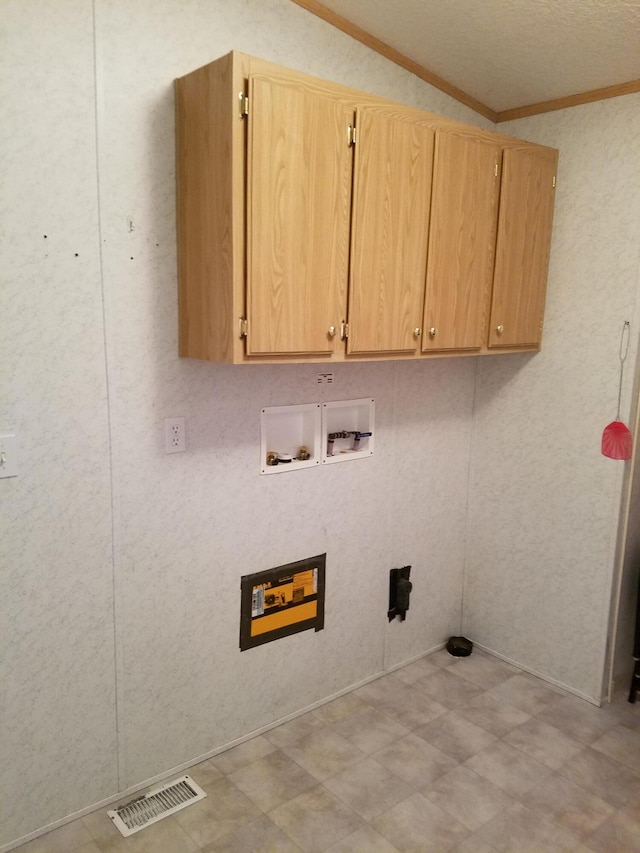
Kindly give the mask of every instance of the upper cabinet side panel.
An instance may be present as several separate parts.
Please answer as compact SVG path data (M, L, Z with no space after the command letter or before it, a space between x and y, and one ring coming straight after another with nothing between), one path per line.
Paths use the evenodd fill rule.
M177 205L180 355L203 359L232 360L233 344L228 319L232 313L235 250L234 201L232 186L233 165L231 120L237 117L233 88L233 63L230 55L175 81L177 122L176 139Z

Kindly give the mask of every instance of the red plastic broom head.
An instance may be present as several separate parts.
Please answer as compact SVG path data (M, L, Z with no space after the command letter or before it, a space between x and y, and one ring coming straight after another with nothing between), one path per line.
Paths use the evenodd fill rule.
M618 397L618 405L616 419L605 427L602 437L601 451L604 456L619 460L628 460L632 458L633 448L633 437L629 429L620 419L620 411L624 363L627 357L630 337L630 321L624 321L620 343L620 375Z
M627 460L631 459L633 450L633 438L631 432L623 422L616 420L607 425L603 432L601 449L602 455L613 459L622 460Z

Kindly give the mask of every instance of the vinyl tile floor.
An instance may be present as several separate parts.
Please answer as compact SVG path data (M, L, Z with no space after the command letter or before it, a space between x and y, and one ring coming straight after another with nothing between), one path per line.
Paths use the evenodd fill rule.
M397 851L497 853L610 853L640 851L640 703L632 705L623 698L599 709L493 657L475 651L469 658L453 658L442 650L393 672L319 708L189 769L189 774L207 793L207 798L127 838L123 838L102 809L17 848L20 853L298 853L302 850L336 853L393 853Z

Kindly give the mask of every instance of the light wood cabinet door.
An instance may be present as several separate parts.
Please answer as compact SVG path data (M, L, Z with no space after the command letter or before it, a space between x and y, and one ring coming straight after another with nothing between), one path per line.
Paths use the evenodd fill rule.
M485 342L492 280L497 216L501 147L497 142L439 130L436 139L423 328L423 351L480 349Z
M415 353L419 344L423 302L433 160L434 130L414 115L403 115L402 110L390 108L361 108L357 110L353 202L347 352L351 354L382 353Z
M352 154L346 134L354 113L344 102L301 84L258 76L250 77L247 182L247 355L332 354L337 346L341 347L339 328L345 315L347 290Z
M541 340L554 204L557 153L551 149L528 147L513 147L504 150L490 327L488 347L538 347Z

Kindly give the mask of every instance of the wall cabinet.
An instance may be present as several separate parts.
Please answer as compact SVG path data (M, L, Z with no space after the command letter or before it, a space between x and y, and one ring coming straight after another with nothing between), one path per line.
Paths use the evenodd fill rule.
M504 151L491 312L491 324L488 341L488 347L539 347L541 340L552 225L557 154L553 150L532 146L510 147Z
M296 82L254 77L250 79L247 167L247 255L246 352L255 356L309 354L329 356L334 352L338 330L346 312L347 280L349 250L352 155L346 143L347 126L353 123L353 111L322 92L311 91Z
M391 353L413 355L419 350L429 223L434 131L425 120L408 111L403 112L391 107L365 108L358 109L356 116L357 140L355 147L349 289L347 355L357 355Z
M425 296L423 351L479 351L486 340L489 302L491 291L500 181L499 177L502 151L497 141L457 132L438 131L434 164L434 181Z
M176 80L180 355L234 363L293 361L325 362L506 352L539 349L550 244L557 152L335 85L235 52Z

